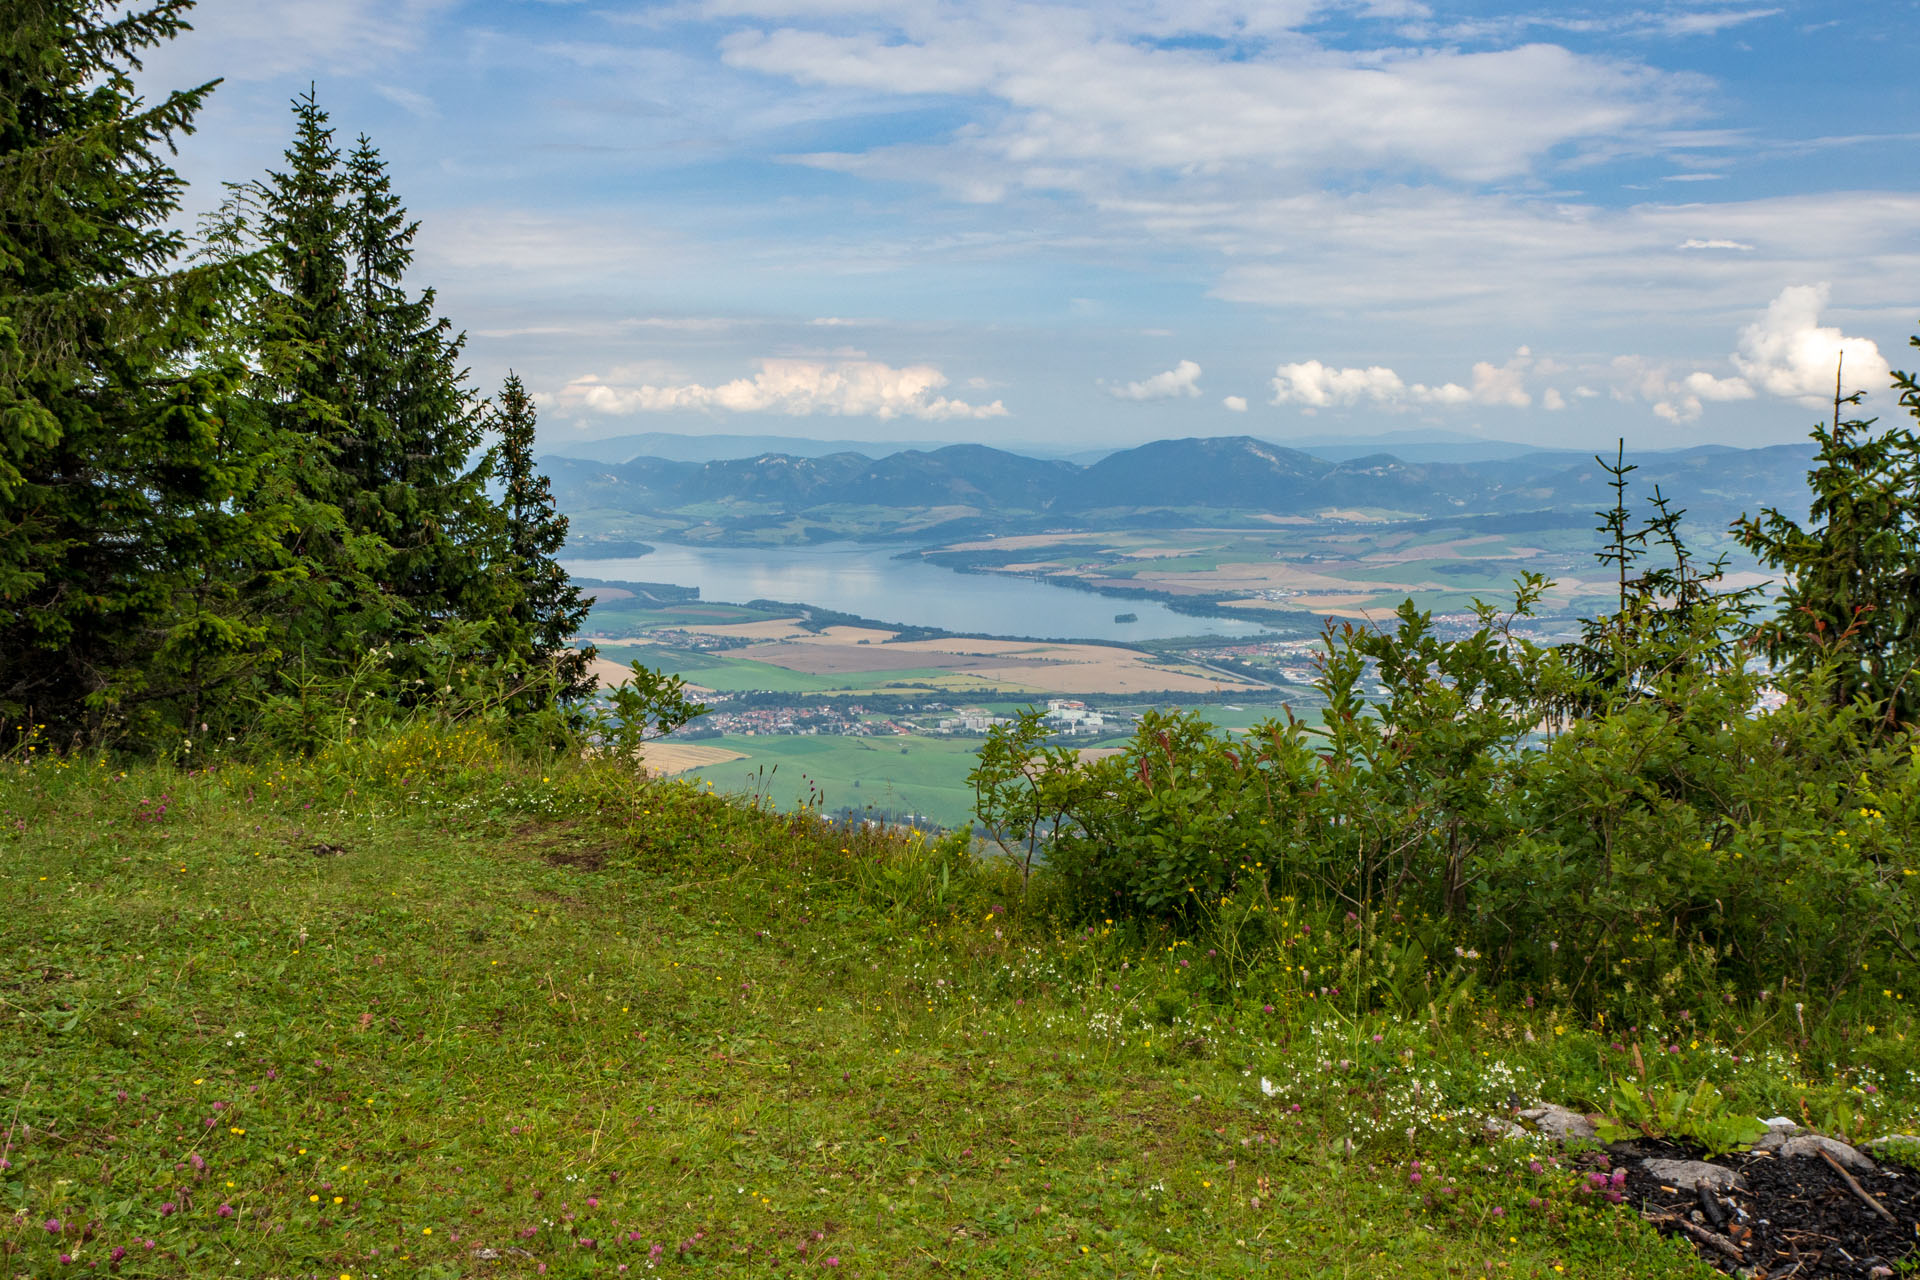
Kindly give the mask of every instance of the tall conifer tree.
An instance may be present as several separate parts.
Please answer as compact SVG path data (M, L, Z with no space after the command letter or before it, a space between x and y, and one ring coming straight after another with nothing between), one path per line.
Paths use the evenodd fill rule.
M1779 612L1760 629L1759 639L1771 659L1798 671L1831 664L1835 672L1834 699L1841 706L1861 697L1879 706L1888 725L1920 720L1920 437L1904 426L1875 432L1872 420L1844 419L1844 408L1859 403L1860 393L1842 396L1837 372L1833 420L1811 432L1819 448L1808 480L1813 491L1809 523L1805 525L1772 508L1734 523L1735 537L1765 564L1787 571ZM1894 375L1902 405L1920 419L1920 386L1911 374Z
M502 494L504 567L514 585L510 616L515 634L525 642L533 666L554 672L556 696L567 702L591 693L596 683L589 672L594 649L573 649L569 643L585 620L593 600L584 597L555 559L565 543L569 520L557 511L547 477L536 469L533 456L537 418L532 400L516 373L509 372L496 407L496 424L500 432L499 466Z
M195 564L225 553L207 516L227 509L240 478L220 455L218 421L209 406L231 387L233 370L191 361L236 273L230 262L180 267L185 240L169 227L183 183L165 159L215 86L168 93L151 107L136 96L132 79L143 53L184 31L191 0L167 0L124 14L102 0L18 0L0 24L0 428L0 715L31 714L62 737L91 738L117 727L156 730L183 692L180 664L248 642L211 611L180 627L182 596L191 596Z
M343 387L347 425L339 465L352 493L344 504L351 525L380 537L392 551L382 573L405 608L414 635L429 632L446 619L497 616L505 603L492 597L484 556L495 514L485 491L493 458L480 450L485 424L483 405L467 387L460 361L465 339L436 311L431 287L412 295L405 284L418 228L391 189L386 163L363 134L347 161L344 190L351 318Z

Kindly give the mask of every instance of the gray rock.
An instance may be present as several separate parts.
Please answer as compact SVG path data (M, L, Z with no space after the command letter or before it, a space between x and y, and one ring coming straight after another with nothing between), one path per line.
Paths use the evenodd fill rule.
M1872 1172L1876 1167L1874 1161L1849 1145L1834 1139L1818 1135L1802 1135L1785 1139L1777 1151L1782 1157L1818 1159L1823 1149L1844 1167L1857 1172Z
M1683 1190L1691 1190L1704 1181L1711 1189L1720 1190L1744 1186L1739 1174L1732 1169L1700 1161L1649 1159L1642 1162L1642 1168L1649 1176L1657 1179L1662 1183Z
M1759 1121L1775 1133L1790 1135L1801 1132L1801 1126L1787 1117L1773 1117Z
M1586 1116L1555 1104L1546 1104L1540 1107L1527 1109L1518 1113L1522 1120L1530 1122L1539 1133L1562 1142L1577 1140L1593 1141L1598 1137L1594 1125Z
M1779 1131L1771 1131L1756 1141L1752 1145L1753 1150L1777 1153L1787 1140L1788 1135Z
M1920 1136L1904 1134L1882 1136L1863 1144L1867 1150L1877 1153L1885 1153L1898 1152L1909 1155L1920 1155Z
M1522 1139L1532 1136L1530 1132L1522 1126L1511 1121L1495 1117L1487 1117L1484 1122L1483 1129L1488 1140L1495 1141Z

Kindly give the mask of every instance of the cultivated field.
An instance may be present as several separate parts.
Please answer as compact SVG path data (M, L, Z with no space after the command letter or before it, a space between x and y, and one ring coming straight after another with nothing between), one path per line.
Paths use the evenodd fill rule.
M721 652L687 655L692 665L674 664L684 677L714 689L792 689L796 692L897 690L903 683L970 694L998 691L1018 695L1138 694L1142 693L1211 694L1253 687L1241 678L1190 663L1164 660L1136 650L1107 645L984 639L891 640L893 631L845 626L809 631L793 620L680 627L680 633L753 642ZM635 652L640 661L655 665L642 636ZM772 682L769 671L790 673Z

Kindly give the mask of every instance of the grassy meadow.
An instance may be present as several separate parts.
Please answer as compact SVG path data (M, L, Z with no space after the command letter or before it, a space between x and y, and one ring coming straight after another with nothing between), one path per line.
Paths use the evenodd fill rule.
M1366 1008L1340 991L1345 939L1302 918L1283 956L1246 956L1230 942L1053 916L1044 885L946 844L886 831L849 832L678 782L643 782L610 762L521 760L478 731L414 729L295 760L144 766L16 754L0 772L0 1100L5 1104L0 1275L301 1277L612 1276L664 1270L739 1276L1708 1276L1692 1256L1592 1194L1567 1156L1533 1140L1488 1144L1481 1125L1520 1099L1591 1103L1635 1055L1674 1081L1709 1073L1732 1100L1756 1108L1851 1109L1861 1133L1911 1126L1919 1106L1904 1005L1873 1027L1783 1027L1777 1010L1705 1011L1685 1028L1606 1028L1527 1000L1490 997L1452 969L1422 1007Z

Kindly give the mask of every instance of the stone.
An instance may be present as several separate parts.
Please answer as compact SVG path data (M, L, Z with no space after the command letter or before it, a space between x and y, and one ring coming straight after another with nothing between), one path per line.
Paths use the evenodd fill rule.
M1532 1108L1517 1113L1521 1119L1532 1123L1536 1131L1543 1135L1562 1142L1577 1140L1596 1141L1597 1133L1593 1123L1586 1116L1555 1104L1546 1104L1540 1107Z
M1663 1184L1682 1190L1691 1190L1704 1181L1712 1190L1722 1190L1745 1186L1738 1173L1732 1169L1701 1161L1658 1159L1647 1159L1641 1165L1643 1171Z
M1778 1149L1778 1154L1784 1157L1818 1159L1823 1149L1844 1167L1857 1172L1873 1172L1876 1166L1873 1160L1846 1143L1819 1135L1802 1135L1785 1139Z
M1489 1141L1524 1139L1532 1136L1529 1131L1522 1126L1511 1121L1496 1117L1489 1117L1484 1120L1483 1130Z
M1867 1150L1882 1154L1899 1153L1911 1157L1920 1156L1920 1136L1904 1134L1882 1136L1863 1144Z

